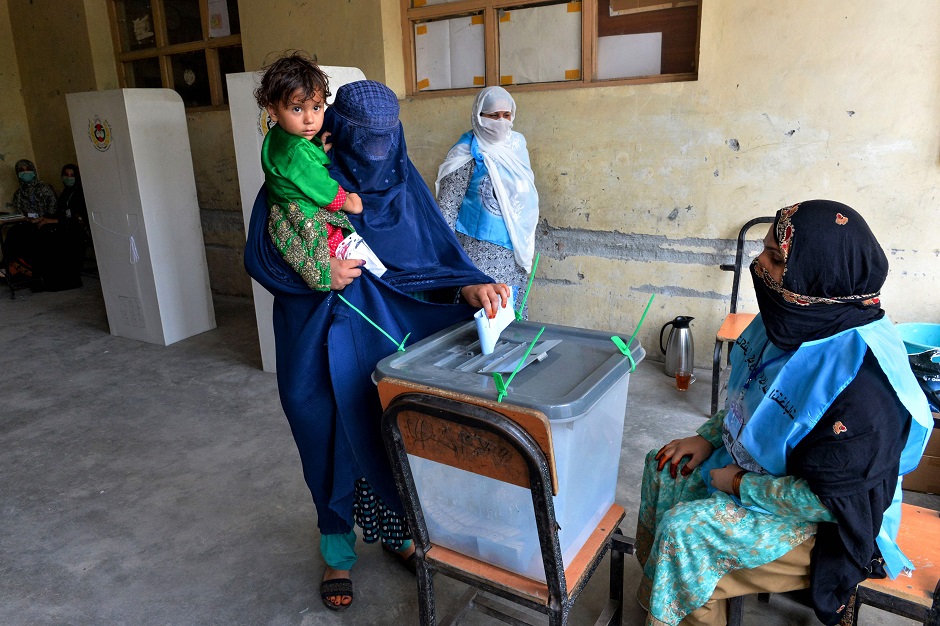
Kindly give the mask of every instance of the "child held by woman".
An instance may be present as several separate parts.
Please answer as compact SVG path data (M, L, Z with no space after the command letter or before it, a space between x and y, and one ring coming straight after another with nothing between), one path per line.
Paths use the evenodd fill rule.
M327 152L331 146L317 137L323 123L326 101L329 96L328 78L316 63L299 51L278 59L266 67L259 88L254 92L258 105L266 110L274 124L265 136L261 156L269 207L268 233L281 255L312 289L322 291L343 286L330 281L335 268L361 264L359 260L341 261L335 258L336 248L354 229L346 215L362 213L362 202L357 194L346 192L329 174L327 167L330 162Z

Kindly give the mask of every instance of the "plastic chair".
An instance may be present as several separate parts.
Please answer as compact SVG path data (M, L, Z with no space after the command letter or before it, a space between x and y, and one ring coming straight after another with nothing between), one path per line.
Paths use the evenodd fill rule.
M618 547L611 552L610 599L595 624L621 624L623 587L623 553L633 553L633 541L622 538L618 525L624 517L624 509L614 503L579 552L565 569L557 532L553 501L553 474L543 448L550 447L550 432L541 432L536 419L524 427L502 414L497 404L476 398L468 402L426 393L405 393L391 399L382 417L382 431L396 483L416 547L420 623L424 626L436 625L433 576L437 572L472 586L457 609L440 623L457 624L472 608L510 624L534 624L531 615L489 596L498 596L549 616L550 626L567 625L569 610L614 541ZM409 455L426 458L500 481L530 489L546 581L541 582L431 543L409 461ZM380 395L389 396L387 379L380 383Z
M716 334L713 361L711 409L711 415L717 413L720 388L721 357L723 344L728 343L728 352L727 361L730 365L730 348L740 334L757 315L752 313L737 313L737 304L740 282L744 260L744 249L748 231L755 225L773 223L774 217L757 217L745 223L738 233L735 259L733 264L723 264L719 266L721 270L733 272L733 280L729 312Z

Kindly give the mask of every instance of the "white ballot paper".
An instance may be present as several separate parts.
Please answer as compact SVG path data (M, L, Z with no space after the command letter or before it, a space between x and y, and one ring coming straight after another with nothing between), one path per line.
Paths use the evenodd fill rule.
M378 277L382 277L387 269L367 244L362 237L355 233L351 233L337 246L336 253L336 257L342 259L359 259L367 261L364 267L370 271Z
M494 350L500 334L511 322L515 320L514 302L511 290L505 309L500 302L498 306L498 310L495 318L489 319L485 309L480 309L474 314L474 318L480 341L482 353L485 355L491 354Z

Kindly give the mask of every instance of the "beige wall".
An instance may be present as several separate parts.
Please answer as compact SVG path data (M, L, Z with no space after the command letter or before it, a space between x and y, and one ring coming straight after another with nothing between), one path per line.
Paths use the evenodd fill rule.
M114 43L112 39L107 4L107 0L83 0L89 44L89 51L96 90L105 90L119 88L115 60Z
M8 9L7 0L0 0L0 110L2 114L0 118L0 211L10 202L18 183L14 169L15 163L20 158L34 159L33 148L29 136L25 105L21 89L21 84L15 48L13 43L12 30Z
M518 113L515 128L527 137L541 202L542 226L536 243L543 256L531 297L530 316L538 320L631 333L651 293L658 294L640 336L650 355L658 354L659 326L676 315L692 315L699 365L710 362L714 334L728 308L731 275L718 270L741 223L803 199L828 198L846 202L865 215L889 256L892 268L883 301L894 321L940 321L936 294L940 292L940 248L936 238L940 190L940 3L929 0L905 2L904 10L877 0L812 1L704 0L699 81L693 82L516 94ZM469 97L414 99L401 104L410 154L425 179L433 185L437 167L456 137L468 128Z
M243 255L245 239L230 114L228 110L190 113L187 117L195 178L202 223L211 289L219 293L246 296L251 294L250 280L244 270Z
M360 67L369 79L386 81L385 54L382 11L384 5L393 7L397 16L397 0L307 0L239 0L239 10L242 26L242 38L246 70L257 70L286 49L300 49L316 55L322 65L339 65ZM400 66L401 49L399 44L396 60ZM400 43L400 23L396 23L399 31L397 39Z
M31 141L40 178L53 185L57 192L61 190L60 169L66 163L76 161L66 103L65 94L93 90L96 86L83 0L8 0L13 43L16 51Z

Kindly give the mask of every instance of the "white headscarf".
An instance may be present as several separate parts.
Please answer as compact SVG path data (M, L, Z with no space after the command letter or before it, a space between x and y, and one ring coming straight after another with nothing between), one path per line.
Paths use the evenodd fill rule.
M539 215L538 197L525 140L521 134L511 130L516 112L516 105L511 95L502 87L486 87L478 93L471 112L471 126L486 168L489 174L512 245L516 262L528 273L531 269L534 252L534 237ZM440 189L440 181L446 176L461 167L473 158L468 143L458 143L450 151L440 167L435 185L437 194ZM511 121L482 118L479 113L491 113L498 111L511 111Z

